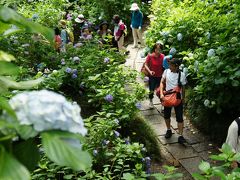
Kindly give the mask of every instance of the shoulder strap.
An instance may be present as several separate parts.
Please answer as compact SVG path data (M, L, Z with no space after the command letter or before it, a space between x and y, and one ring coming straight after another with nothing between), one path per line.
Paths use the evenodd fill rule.
M234 120L237 122L238 126L238 137L240 134L240 117L238 117L238 118Z
M178 75L179 73L178 78L178 86L181 87L182 85L180 80L181 78L181 71L179 69Z

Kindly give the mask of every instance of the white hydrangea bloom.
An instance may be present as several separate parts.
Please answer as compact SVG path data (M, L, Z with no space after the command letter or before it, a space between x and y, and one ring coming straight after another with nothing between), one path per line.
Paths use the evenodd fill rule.
M210 57L215 56L215 50L213 49L209 49L208 52L207 56Z
M19 121L21 125L32 125L34 130L38 132L54 129L59 129L64 131L68 131L74 133L78 133L84 135L88 132L84 126L82 117L80 115L81 108L75 103L71 103L67 101L65 97L61 95L51 91L46 90L37 91L25 92L18 94L10 99L9 103L15 111Z
M182 41L183 36L182 33L178 33L177 35L177 39L178 41Z
M207 99L205 99L204 104L207 108L210 104L210 101Z

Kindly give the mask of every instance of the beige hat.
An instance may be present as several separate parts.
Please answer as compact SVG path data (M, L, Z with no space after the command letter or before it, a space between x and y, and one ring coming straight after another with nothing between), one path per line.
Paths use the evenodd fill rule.
M65 28L67 24L65 20L60 20L59 22L59 26L63 28Z
M138 3L133 3L131 6L130 10L133 11L139 10L139 8L137 4Z
M75 22L81 23L84 22L84 15L83 14L79 14L77 18L75 18Z

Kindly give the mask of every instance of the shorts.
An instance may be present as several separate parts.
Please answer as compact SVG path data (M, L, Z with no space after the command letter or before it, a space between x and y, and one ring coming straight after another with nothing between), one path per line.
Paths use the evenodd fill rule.
M183 122L183 105L181 102L178 106L174 107L176 117L176 121L180 123ZM172 107L164 107L164 118L166 119L170 119L171 115L171 113Z

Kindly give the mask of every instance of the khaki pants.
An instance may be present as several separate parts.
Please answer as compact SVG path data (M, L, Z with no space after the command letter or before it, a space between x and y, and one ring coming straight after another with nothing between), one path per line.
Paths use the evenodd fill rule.
M123 34L119 40L118 42L117 40L119 51L119 52L123 52L122 53L127 51L127 50L124 46L124 35Z
M145 45L143 43L142 34L141 30L134 28L132 28L132 32L134 43L134 45L132 46L137 47L138 43L138 41L142 44L140 45Z

